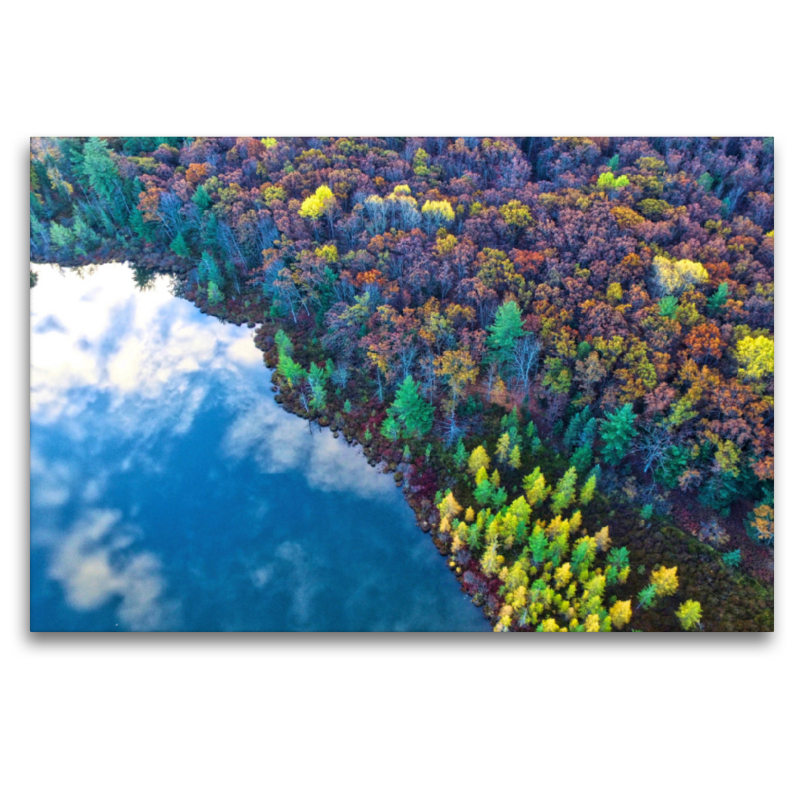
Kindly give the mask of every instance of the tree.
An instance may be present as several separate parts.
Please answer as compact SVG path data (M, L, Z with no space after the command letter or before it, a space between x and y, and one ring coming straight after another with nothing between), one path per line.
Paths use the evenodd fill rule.
M447 200L438 201L434 200L428 200L423 205L421 211L428 233L432 233L441 227L445 227L455 219L455 214L453 208Z
M551 492L551 487L546 484L545 478L539 467L536 467L532 473L523 479L523 487L526 492L526 497L531 507L537 507L545 501Z
M315 411L321 411L325 409L326 405L326 393L325 384L327 379L327 375L325 369L312 362L309 371L308 378L312 393L311 406Z
M389 409L389 413L398 418L405 428L406 435L420 437L428 433L432 427L433 419L433 406L420 396L418 385L409 374L399 387L394 401Z
M632 404L628 403L616 411L606 413L606 420L602 423L601 437L605 443L602 453L605 460L612 464L618 464L627 454L632 440L637 434L634 424L637 417L633 412Z
M708 271L698 262L694 262L688 259L673 261L663 256L656 256L653 260L654 279L656 286L663 295L674 295L682 292L697 284L707 282L709 278Z
M609 610L609 614L612 623L615 628L620 629L629 623L632 615L631 606L631 600L624 601L618 600Z
M737 343L736 356L740 364L739 377L747 381L759 381L766 376L774 372L774 341L762 335L757 337L746 336Z
M651 574L651 583L655 588L655 593L660 597L673 595L677 591L679 582L677 575L677 567L669 568L662 566L658 570L653 570Z
M499 307L496 313L494 322L489 328L489 336L486 343L490 350L492 359L504 364L512 358L515 343L523 334L521 314L518 304L513 300L505 303Z
M278 371L287 381L289 386L293 388L299 386L302 381L306 378L306 372L301 365L294 361L288 353L282 352L279 357Z
M590 474L582 488L579 497L579 506L584 507L593 499L596 483L596 478L595 474Z
M467 468L469 473L476 476L477 474L482 467L486 471L490 465L490 460L488 454L483 446L480 445L474 449L470 455Z
M326 185L319 186L314 194L308 197L304 200L298 213L301 217L308 218L312 220L318 220L324 215L329 221L331 237L334 235L334 230L333 223L336 210L336 199L330 188Z
M682 628L687 631L699 626L702 616L702 608L699 602L692 600L688 600L681 604L676 613Z
M569 506L574 501L576 489L577 475L577 470L571 466L558 482L553 494L551 502L551 509L554 514L559 514Z
M170 245L170 250L180 257L188 258L191 255L182 233L179 232L175 238L172 241Z
M211 305L216 305L224 301L224 295L218 286L214 281L209 281L208 286L208 300Z
M452 491L450 491L438 506L441 517L451 520L459 515L463 509L462 507L453 496Z

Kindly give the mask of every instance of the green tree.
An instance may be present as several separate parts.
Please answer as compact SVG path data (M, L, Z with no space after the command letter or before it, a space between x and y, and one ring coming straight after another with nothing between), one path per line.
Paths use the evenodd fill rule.
M191 255L182 233L179 232L172 241L170 245L170 250L180 257L187 258Z
M123 193L119 172L109 149L104 141L97 137L91 137L84 143L82 169L88 180L89 184L111 214L119 222L125 220L130 212Z
M312 393L311 406L314 410L321 411L326 407L326 374L323 368L312 362L310 366L308 378Z
M453 455L453 460L455 465L458 470L463 470L467 463L468 459L468 454L464 444L463 439L459 439L456 449Z
M487 343L493 359L501 363L506 363L512 358L515 342L522 336L523 331L520 307L515 301L511 300L499 307L496 313L494 322L489 328L489 335L487 339Z
M397 392L395 399L388 412L398 418L402 423L408 436L424 436L430 431L433 421L433 406L420 395L418 385L411 376L407 375Z
M728 282L724 282L720 283L715 293L709 298L707 306L708 309L712 314L718 312L720 308L726 304L728 297Z
M287 381L290 387L298 387L302 381L306 376L306 371L286 353L281 353L279 358L278 369L279 374L283 376Z
M594 474L590 474L582 488L579 497L579 505L584 508L592 499L594 495L596 483L596 477Z
M213 281L209 281L208 286L208 300L211 305L215 305L223 302L225 298L223 293L216 283Z
M554 514L559 514L569 506L574 500L576 491L577 471L574 467L570 467L558 482L552 496L551 505L551 509Z
M606 413L606 421L602 423L601 437L605 443L602 453L605 460L612 464L618 464L627 454L632 440L637 434L634 424L637 417L633 412L632 404L628 403L616 411Z

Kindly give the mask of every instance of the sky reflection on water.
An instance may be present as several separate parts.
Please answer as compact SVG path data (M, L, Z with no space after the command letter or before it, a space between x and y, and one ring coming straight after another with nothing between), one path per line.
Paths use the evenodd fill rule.
M487 630L481 612L468 602L429 539L415 527L412 513L389 476L377 473L355 449L280 409L270 393L269 375L247 329L224 324L171 295L168 278L158 278L150 291L137 291L129 267L105 264L89 274L43 266L31 295L31 630Z

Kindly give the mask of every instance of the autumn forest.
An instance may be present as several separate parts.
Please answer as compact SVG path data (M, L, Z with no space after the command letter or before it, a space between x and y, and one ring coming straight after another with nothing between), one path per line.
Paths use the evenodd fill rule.
M774 476L774 170L772 138L463 138L96 137L30 140L30 289L36 292L36 264L83 265L127 260L143 289L157 272L173 274L177 292L208 314L254 329L281 406L359 445L375 468L391 473L463 590L498 632L763 631L773 630Z

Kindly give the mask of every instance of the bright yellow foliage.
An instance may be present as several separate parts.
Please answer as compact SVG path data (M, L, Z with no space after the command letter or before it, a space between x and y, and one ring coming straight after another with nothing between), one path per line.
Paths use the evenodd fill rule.
M558 589L569 583L572 578L571 570L571 566L569 562L566 562L560 567L556 569L554 574L555 584Z
M748 336L738 342L736 350L736 357L740 364L739 377L748 380L761 380L766 375L774 373L774 340L761 336L755 338Z
M508 459L510 447L510 437L508 433L503 433L499 439L497 444L496 453L501 463L505 463Z
M423 215L430 216L439 221L452 222L456 216L450 203L446 200L440 201L431 201L429 200L424 203L421 210Z
M451 490L438 506L441 516L450 520L460 514L463 509L454 497Z
M709 277L708 273L701 263L685 259L674 261L662 256L656 256L653 260L653 264L656 280L661 290L664 295L674 295L682 292L694 285L708 281Z
M324 185L318 188L315 193L304 200L301 206L299 213L301 217L313 219L319 219L323 214L332 210L335 204L335 199L332 191L328 186Z
M668 596L675 594L678 588L677 566L672 568L667 568L663 566L657 570L653 570L651 574L651 582L656 588L656 593L659 597Z
M476 475L481 467L488 469L490 465L490 459L485 449L480 445L472 451L468 463L468 472L473 475Z
M589 614L584 623L585 632L600 632L600 624L599 615L595 614Z
M561 632L561 629L556 621L552 618L548 618L542 622L542 632Z
M609 609L609 613L613 626L619 629L630 622L632 613L630 600L623 601L619 600Z

